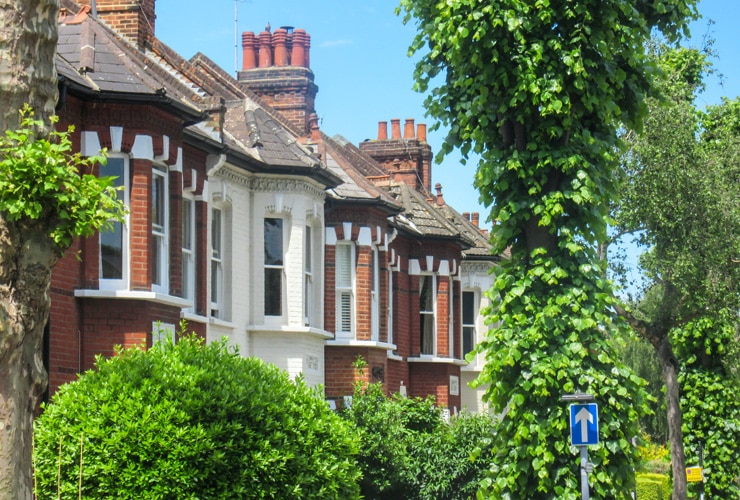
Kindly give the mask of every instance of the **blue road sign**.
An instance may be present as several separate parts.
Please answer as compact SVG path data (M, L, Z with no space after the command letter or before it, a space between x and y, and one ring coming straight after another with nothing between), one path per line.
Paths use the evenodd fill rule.
M586 404L571 404L570 410L571 444L577 446L597 445L599 441L598 408L596 403L588 403Z

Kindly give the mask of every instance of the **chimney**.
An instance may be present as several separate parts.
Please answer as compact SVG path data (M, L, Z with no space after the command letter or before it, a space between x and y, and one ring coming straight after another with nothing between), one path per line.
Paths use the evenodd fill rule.
M436 195L436 201L437 205L442 206L446 205L442 194L442 187L440 183L436 183L435 185Z
M359 149L382 165L387 172L392 175L394 181L402 182L421 193L427 198L435 198L432 193L431 172L432 151L430 146L426 142L426 126L420 123L416 129L416 138L414 124L415 120L410 118L405 120L404 129L402 138L400 119L391 118L391 139L387 139L387 121L378 122L378 141L366 141L359 144ZM444 204L444 199L439 192L438 201Z
M242 69L237 75L238 80L264 99L267 103L297 127L307 137L311 137L312 129L310 118L315 112L315 99L318 89L314 82L313 72L309 68L309 58L310 36L303 30L284 25L271 34L269 24L257 37L254 32L242 33L243 49L244 54ZM253 46L258 43L258 49Z
M155 35L155 0L81 0L79 4L86 5L94 4L97 11L97 17L102 20L119 34L127 38L133 43L142 48L150 45Z
M385 121L379 121L378 126L378 135L377 140L387 140L388 138L388 133L387 122Z
M479 213L477 212L473 212L471 215L471 221L473 225L477 228L479 227Z
M400 140L401 138L400 123L400 119L396 118L392 118L391 121L391 140Z
M468 212L463 212L462 215L465 220L469 222L470 220L470 213Z

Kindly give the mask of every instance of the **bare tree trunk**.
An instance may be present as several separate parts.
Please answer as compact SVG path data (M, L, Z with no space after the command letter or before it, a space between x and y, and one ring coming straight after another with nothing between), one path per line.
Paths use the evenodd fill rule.
M58 251L48 236L49 232L42 224L38 227L26 227L16 224L9 224L0 214L0 500L24 500L33 498L32 451L32 427L34 410L46 386L47 377L42 360L42 343L44 327L48 317L50 303L48 293L52 268L59 258Z
M18 127L18 112L26 102L31 105L39 118L48 126L50 116L53 115L57 98L57 80L55 64L56 45L58 36L57 21L59 9L59 0L0 0L0 132Z
M49 310L48 291L52 267L59 257L49 238L49 229L43 220L32 226L9 223L4 214L0 212L0 500L29 500L33 497L32 454L32 426L34 409L48 381L41 360L42 337ZM28 103L45 126L39 132L40 136L48 132L57 97L55 58L57 38L57 19L60 0L0 0L0 133L19 127L19 110Z
M667 419L669 434L669 440L671 455L671 462L673 477L673 500L687 500L687 484L685 468L685 456L682 433L682 415L680 407L680 392L678 378L678 364L673 353L670 341L666 335L657 351L658 357L662 367L666 392Z

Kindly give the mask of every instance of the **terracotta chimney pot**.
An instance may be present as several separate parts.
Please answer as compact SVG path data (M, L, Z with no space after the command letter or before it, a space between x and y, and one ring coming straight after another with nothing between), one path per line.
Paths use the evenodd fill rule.
M426 124L418 124L417 127L417 138L419 142L425 143L427 140L427 128Z
M242 69L247 70L255 68L257 65L257 44L255 34L252 32L244 32L242 35L243 60Z
M259 68L270 67L273 65L272 48L272 34L268 31L262 31L259 36Z
M287 29L279 28L272 34L272 39L274 47L274 65L280 67L288 65L287 38Z
M472 222L473 224L476 228L479 227L479 213L477 212L473 212L472 215Z
M463 212L462 216L466 221L470 221L470 213L468 212Z
M387 140L388 138L388 134L387 121L379 121L378 124L378 135L377 139L380 140Z
M414 119L407 119L405 120L404 131L404 139L414 139Z
M440 183L436 183L435 185L436 195L436 203L441 206L445 205L445 203L442 192L442 187Z
M305 60L306 46L306 31L301 29L296 29L293 33L292 38L291 61L291 66L304 67L306 66Z
M313 142L318 142L321 137L320 133L319 120L317 113L312 113L309 117L310 137Z
M400 119L396 118L392 118L391 121L391 139L394 140L401 140Z
M306 68L310 68L310 44L311 38L310 34L306 34L305 43L305 57L304 61L305 65Z

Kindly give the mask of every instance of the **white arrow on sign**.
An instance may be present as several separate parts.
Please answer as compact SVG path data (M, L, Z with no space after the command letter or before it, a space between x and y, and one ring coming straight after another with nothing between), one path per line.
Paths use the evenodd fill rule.
M588 440L588 424L594 422L594 417L590 411L586 407L582 407L578 412L575 417L575 422L577 426L580 422L581 428L581 442L586 443Z

